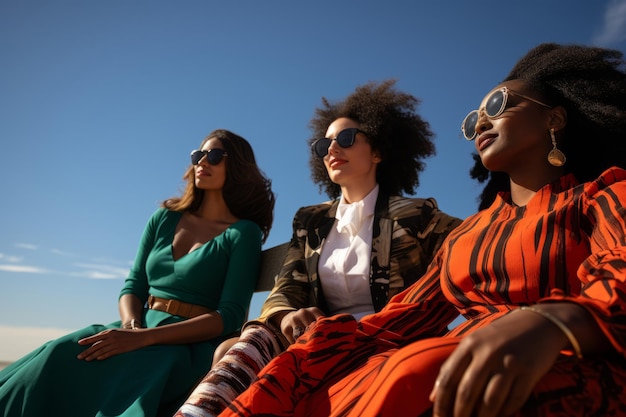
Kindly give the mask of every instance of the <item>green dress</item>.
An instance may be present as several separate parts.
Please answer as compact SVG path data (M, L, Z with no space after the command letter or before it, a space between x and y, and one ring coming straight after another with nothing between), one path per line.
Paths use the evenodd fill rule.
M120 327L120 320L107 325L95 324L44 344L0 372L0 415L7 417L28 416L36 417L47 416L171 416L182 403L190 391L210 367L214 350L224 337L240 328L245 319L259 271L262 233L258 225L250 220L239 220L221 234L197 249L174 261L172 254L172 242L177 224L183 214L160 208L152 215L144 231L135 262L120 294L134 294L145 302L149 295L198 304L220 312L224 325L222 337L204 342L178 345L155 345L115 356L105 360L88 362L75 358L85 347L77 344L77 340L107 329ZM160 311L145 309L143 319L144 327L154 327L181 321L185 318Z

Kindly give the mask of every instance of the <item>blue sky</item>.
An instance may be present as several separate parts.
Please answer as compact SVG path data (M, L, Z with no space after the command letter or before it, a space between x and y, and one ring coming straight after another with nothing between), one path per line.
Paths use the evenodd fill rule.
M179 193L189 154L212 129L227 128L250 140L261 167L272 180L277 199L274 224L266 248L290 239L292 216L299 207L326 200L310 180L307 162L308 122L323 96L338 100L365 82L396 78L398 87L422 99L419 110L436 134L437 156L429 159L416 195L436 198L444 211L462 218L475 211L479 187L469 179L472 145L460 137L460 122L528 49L542 42L576 43L605 46L626 51L626 0L428 1L317 0L309 2L283 1L85 1L0 1L0 196L0 340L13 340L0 346L0 360L13 360L49 337L93 323L108 323L117 319L117 298L146 221L162 200ZM252 313L257 312L265 294L253 298Z

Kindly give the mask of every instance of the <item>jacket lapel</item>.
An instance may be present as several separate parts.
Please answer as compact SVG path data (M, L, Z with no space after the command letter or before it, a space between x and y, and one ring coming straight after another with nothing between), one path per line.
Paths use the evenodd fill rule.
M314 221L310 222L311 227L307 231L308 234L307 245L305 249L305 259L307 271L311 271L309 279L312 287L313 295L316 301L315 305L324 311L328 311L328 309L319 279L318 270L319 260L321 249L334 224L336 212L340 200L335 200L330 205L322 207L319 214L319 221Z
M375 311L379 311L387 304L388 300L390 269L391 244L393 231L393 225L394 221L390 218L388 210L389 204L389 196L379 192L374 215L372 243L370 266L370 286L373 306Z

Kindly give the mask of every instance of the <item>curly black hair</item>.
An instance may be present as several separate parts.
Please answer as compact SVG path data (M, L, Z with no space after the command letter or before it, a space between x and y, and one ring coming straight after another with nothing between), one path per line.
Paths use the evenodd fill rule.
M564 167L567 173L573 173L578 181L585 182L595 179L605 170L612 166L626 167L626 65L621 51L603 48L578 45L561 45L553 43L544 43L533 48L517 62L504 81L519 79L524 81L529 88L535 91L552 106L563 106L567 112L567 124L563 132L565 140L558 146L568 158ZM498 192L511 190L508 176L501 172L488 172L477 155L473 154L475 163L469 175L480 182L488 181L479 198L479 210L488 207L494 200Z
M319 138L324 137L330 124L340 118L344 117L354 120L365 133L373 151L378 151L382 161L378 164L376 175L381 192L391 195L413 194L419 183L419 174L425 167L423 159L435 154L435 148L429 124L420 117L415 111L420 101L412 95L395 89L396 80L386 80L379 83L371 82L358 87L343 100L332 103L323 96L322 106L317 108L309 124L313 135L308 141L309 145ZM333 200L341 195L341 187L331 181L323 162L311 148L309 163L313 182Z

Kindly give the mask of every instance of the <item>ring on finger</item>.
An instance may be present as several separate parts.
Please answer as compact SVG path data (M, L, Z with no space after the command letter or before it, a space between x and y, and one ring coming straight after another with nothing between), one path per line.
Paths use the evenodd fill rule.
M300 326L295 326L293 330L293 334L294 338L298 338L299 337L304 333L304 329Z

